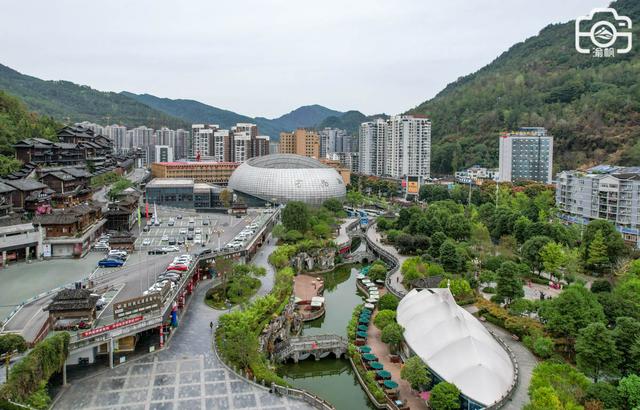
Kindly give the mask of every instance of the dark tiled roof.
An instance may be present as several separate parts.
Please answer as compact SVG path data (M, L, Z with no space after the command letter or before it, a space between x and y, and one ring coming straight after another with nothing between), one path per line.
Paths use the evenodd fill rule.
M51 311L85 310L95 309L96 303L100 296L92 294L88 289L63 289L54 296L53 300L46 310Z
M18 179L16 180L6 181L7 184L21 191L30 191L34 190L48 188L45 184L33 179Z
M11 186L4 183L5 182L0 181L0 193L5 193L15 191L15 188Z

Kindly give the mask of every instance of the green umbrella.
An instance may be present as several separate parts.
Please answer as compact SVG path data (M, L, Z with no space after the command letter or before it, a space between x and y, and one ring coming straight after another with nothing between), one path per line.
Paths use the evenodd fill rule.
M358 326L358 330L362 331L366 331L365 332L368 330L368 326L363 324L359 325Z
M382 378L385 379L387 379L391 377L391 373L389 371L385 370L379 370L378 372L377 370L377 375Z
M366 353L362 355L362 358L367 361L377 361L377 359L378 359L376 355L371 353Z
M367 345L362 345L364 346L360 346L359 349L361 353L367 353L371 352L371 347Z
M365 338L367 337L367 332L361 331L357 331L356 334L358 337Z
M398 383L392 380L385 380L383 383L386 388L390 389L394 389L398 387Z
M379 362L375 361L371 361L373 362L369 362L369 367L375 370L382 370L384 366Z

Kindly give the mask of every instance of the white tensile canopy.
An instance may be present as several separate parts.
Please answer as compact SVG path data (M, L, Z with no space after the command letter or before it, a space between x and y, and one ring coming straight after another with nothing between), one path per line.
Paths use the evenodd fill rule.
M436 373L445 380L456 385L465 396L478 403L489 406L501 399L508 392L514 378L514 367L507 352L477 319L464 309L458 306L448 288L412 290L401 300L397 309L397 322L404 327L404 338L409 347Z

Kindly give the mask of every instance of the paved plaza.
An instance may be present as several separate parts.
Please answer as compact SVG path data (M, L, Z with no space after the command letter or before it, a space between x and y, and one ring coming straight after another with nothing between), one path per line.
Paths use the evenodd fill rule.
M215 409L308 409L314 408L295 399L274 395L239 378L225 368L212 351L209 324L212 320L215 324L223 312L210 309L202 302L209 282L200 285L167 348L156 353L80 381L74 382L65 390L53 408L58 409L138 409L142 410ZM268 268L268 275L264 277L260 294L264 294L272 286L273 270ZM261 264L273 248L266 244L253 261Z

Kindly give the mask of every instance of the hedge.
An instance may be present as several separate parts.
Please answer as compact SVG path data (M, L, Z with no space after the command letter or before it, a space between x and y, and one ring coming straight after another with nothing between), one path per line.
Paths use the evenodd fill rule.
M17 350L19 353L26 351L27 347L27 344L23 337L17 334L7 334L3 335L0 335L0 355Z
M476 305L479 310L479 315L485 318L487 321L505 329L516 335L521 339L526 336L536 335L542 335L543 331L543 327L541 323L531 318L511 315L507 310L483 298L478 298Z
M0 390L0 399L11 400L22 403L29 402L30 396L37 393L53 374L59 371L63 366L68 355L68 349L70 337L67 332L53 334L54 335L40 342L20 361L14 365L10 372L8 381Z

